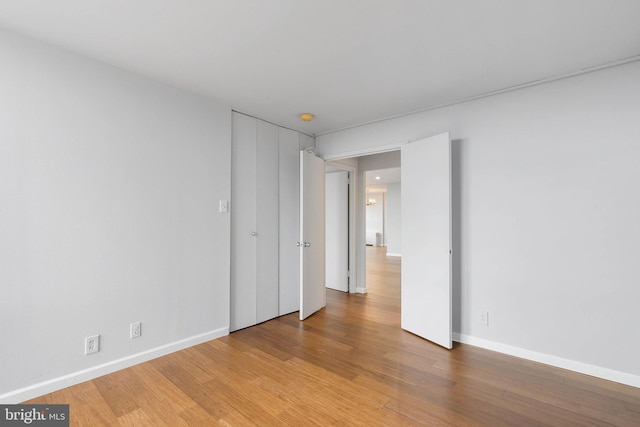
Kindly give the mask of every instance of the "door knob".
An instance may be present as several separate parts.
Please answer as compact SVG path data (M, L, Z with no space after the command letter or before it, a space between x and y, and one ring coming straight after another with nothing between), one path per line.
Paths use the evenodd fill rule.
M297 244L297 247L301 247L302 246L301 242L297 242L296 246Z
M310 242L304 242L304 247L310 247Z
M257 232L253 231L255 232L251 232L251 236L257 236Z

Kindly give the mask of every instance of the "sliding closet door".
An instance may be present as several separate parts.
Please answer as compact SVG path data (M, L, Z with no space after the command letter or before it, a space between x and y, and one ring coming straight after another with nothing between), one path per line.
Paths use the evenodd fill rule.
M279 229L278 225L279 199L279 174L278 170L279 158L279 129L275 125L259 120L257 126L257 133L256 192L256 221L257 269L256 288L257 292L256 309L257 323L277 317L279 313L278 305L279 301L278 271L279 267Z
M231 308L230 331L245 328L285 314L298 311L300 307L300 256L297 244L299 240L300 145L310 143L298 133L239 113L233 113L232 173L231 228Z
M256 324L256 280L257 274L256 263L257 259L256 244L256 153L257 119L240 114L233 114L232 175L231 230L231 304L230 332Z

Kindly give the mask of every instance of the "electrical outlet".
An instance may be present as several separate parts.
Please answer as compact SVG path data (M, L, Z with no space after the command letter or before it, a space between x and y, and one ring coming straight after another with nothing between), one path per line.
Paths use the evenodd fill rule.
M136 338L141 336L141 322L135 322L130 324L130 339Z
M100 335L93 335L95 336L90 336L85 338L85 355L93 354L98 352L100 348Z
M489 322L488 316L488 312L481 312L480 315L480 324L487 326L488 326Z

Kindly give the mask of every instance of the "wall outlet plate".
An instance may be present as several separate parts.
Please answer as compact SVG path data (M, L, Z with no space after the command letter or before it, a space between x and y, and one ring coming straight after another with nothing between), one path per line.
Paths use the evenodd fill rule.
M95 336L90 336L85 338L85 355L93 354L98 352L100 348L100 335L93 335Z
M480 315L480 319L479 317L480 324L487 326L488 326L489 321L488 318L488 312L481 312Z
M130 324L130 339L136 338L141 336L141 322L135 322Z

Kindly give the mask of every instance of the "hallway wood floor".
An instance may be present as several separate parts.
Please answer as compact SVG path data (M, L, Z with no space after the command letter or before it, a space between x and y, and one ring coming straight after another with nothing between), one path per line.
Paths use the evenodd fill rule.
M327 291L327 307L304 322L297 321L297 313L281 317L206 343L35 399L29 403L70 403L71 425L180 426L362 425L375 426L427 425L484 426L606 426L640 426L640 389L629 387L461 344L449 352L400 329L399 259L384 256L384 248L368 248L368 295L352 295L335 291Z

